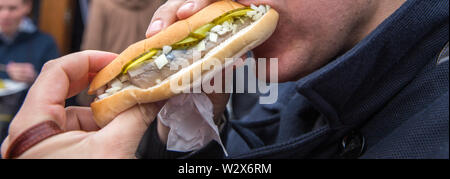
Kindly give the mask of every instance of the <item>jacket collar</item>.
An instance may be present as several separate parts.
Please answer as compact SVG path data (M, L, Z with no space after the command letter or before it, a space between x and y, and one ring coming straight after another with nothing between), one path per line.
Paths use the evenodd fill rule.
M353 126L360 124L370 117L383 106L422 69L427 62L422 58L410 58L413 51L418 51L417 45L435 29L447 22L446 35L445 41L448 41L448 1L434 1L408 0L395 13L388 18L366 38L349 51L315 72L297 82L297 91L307 98L329 121L333 127ZM439 53L431 49L427 53ZM442 48L446 42L436 42L442 44Z

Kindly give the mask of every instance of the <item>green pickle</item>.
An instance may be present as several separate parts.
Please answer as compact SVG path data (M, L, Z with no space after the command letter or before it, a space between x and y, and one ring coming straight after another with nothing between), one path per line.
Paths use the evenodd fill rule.
M195 45L200 42L200 39L193 37L190 36L186 38L181 41L174 44L172 46L173 49L184 49Z
M216 24L210 23L207 24L199 28L190 34L190 36L198 39L202 39L206 38L207 35L210 30L215 26L216 26Z
M153 49L148 52L142 55L135 60L132 61L125 66L123 70L123 74L125 74L129 71L128 70L141 64L146 61L150 60L152 57L158 53L159 49Z
M212 23L209 23L201 27L190 33L190 35L184 39L172 45L172 49L186 49L193 46L197 45L200 41L204 39L212 28L218 25L222 24L227 21L233 22L237 18L247 15L247 13L254 10L250 8L245 7L228 12L221 16L213 20ZM128 70L143 63L144 62L151 59L155 55L157 54L160 49L151 49L150 51L142 55L129 63L125 66L123 70L123 74L127 74Z
M233 22L235 18L241 17L247 15L248 11L253 11L253 9L245 7L228 12L221 16L213 20L212 23L209 23L197 29L193 32L186 38L178 42L171 46L175 49L185 49L196 45L202 40L206 37L209 32L214 26L222 24L227 21Z
M234 19L235 18L247 15L248 12L253 11L254 11L253 9L245 7L246 8L242 8L231 11L223 15L218 18L217 18L212 22L217 25L218 25L223 23L227 21L233 21Z

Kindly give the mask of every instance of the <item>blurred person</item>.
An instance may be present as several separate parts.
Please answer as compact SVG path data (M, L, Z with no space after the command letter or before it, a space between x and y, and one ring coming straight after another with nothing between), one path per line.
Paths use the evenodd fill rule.
M98 50L107 51L115 53L119 53L126 49L131 44L144 39L144 35L147 29L148 23L157 8L164 3L164 0L92 0L90 6L88 21L82 45L82 50Z
M31 12L32 0L0 0L0 63L6 66L6 73L4 72L0 73L0 78L9 78L16 81L29 83L30 84L34 81L37 75L44 63L59 56L59 52L57 46L52 37L41 32L37 28L27 16Z
M18 82L25 83L29 85L33 83L42 67L47 61L59 57L59 52L57 46L52 37L39 31L32 21L27 15L31 12L33 2L30 0L0 0L0 65L2 68L0 71L0 79L8 79ZM6 135L7 127L11 118L15 114L22 103L27 91L26 89L16 94L5 96L0 96L0 116L2 116L0 127L0 141Z
M117 53L119 53L126 49L131 44L144 39L148 24L149 21L159 6L163 4L166 0L92 0L89 8L89 15L86 29L82 44L82 50L99 50ZM78 103L85 106L89 105L94 98L83 92L77 98Z

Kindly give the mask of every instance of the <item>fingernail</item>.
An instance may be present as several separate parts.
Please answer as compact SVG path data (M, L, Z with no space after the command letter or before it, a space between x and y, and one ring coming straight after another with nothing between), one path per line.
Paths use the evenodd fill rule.
M190 11L194 9L194 3L193 2L189 2L180 7L178 11L180 12L181 11Z
M152 22L148 28L147 32L146 33L147 35L152 34L161 30L162 30L163 26L163 22L161 20L157 20L153 22L153 24Z

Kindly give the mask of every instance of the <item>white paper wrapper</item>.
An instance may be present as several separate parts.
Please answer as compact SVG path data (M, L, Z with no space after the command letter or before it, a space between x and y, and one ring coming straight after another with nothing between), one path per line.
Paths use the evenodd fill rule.
M213 120L213 104L205 94L182 94L173 98L172 98L167 102L158 115L158 119L166 126L170 127L167 144L167 150L183 152L187 152L199 150L213 140L217 141L222 147L226 155L228 155L222 143L218 129Z

